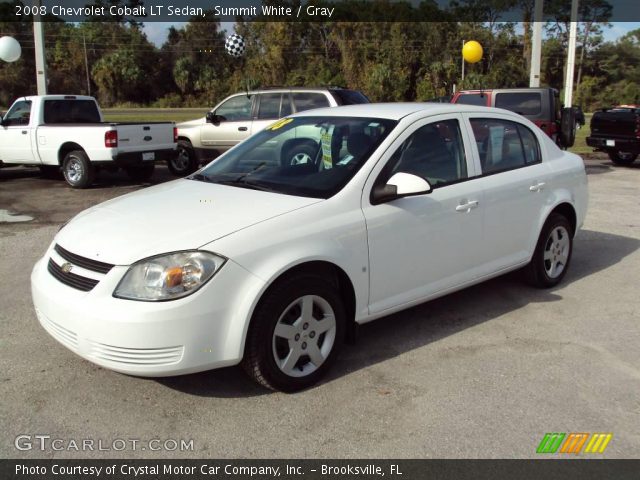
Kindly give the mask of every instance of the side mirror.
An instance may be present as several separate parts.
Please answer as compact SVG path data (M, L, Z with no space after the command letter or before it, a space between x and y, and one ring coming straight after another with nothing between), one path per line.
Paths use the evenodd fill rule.
M216 112L207 112L206 117L206 121L207 123L211 123L215 125L218 125L223 119L224 118L218 115L214 113Z
M4 121L5 120L3 120L6 113L7 112L0 112L0 125L3 125Z
M402 172L398 172L391 177L385 185L380 185L373 188L371 195L371 203L375 205L387 202L404 197L431 193L432 188L428 181L416 175Z

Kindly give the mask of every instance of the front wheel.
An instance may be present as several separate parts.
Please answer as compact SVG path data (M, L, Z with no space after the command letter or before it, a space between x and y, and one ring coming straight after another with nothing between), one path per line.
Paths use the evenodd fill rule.
M638 155L630 152L613 151L609 151L608 154L611 161L617 165L624 166L628 166L632 164L636 159Z
M168 162L168 167L171 173L176 176L183 177L196 171L198 167L198 162L195 151L190 142L180 140L178 142L176 155L171 158Z
M340 295L327 279L313 274L299 274L280 282L270 289L255 311L247 338L243 363L243 367L256 382L270 389L291 392L299 391L316 383L328 370L335 359L344 340L346 316Z
M549 288L558 284L564 277L568 269L571 260L573 241L573 232L570 224L566 217L558 213L554 213L549 216L542 229L531 261L524 269L525 277L530 284L539 288Z
M68 153L63 160L63 175L68 184L73 188L83 189L89 187L93 182L95 172L93 166L85 152L81 150L76 150Z

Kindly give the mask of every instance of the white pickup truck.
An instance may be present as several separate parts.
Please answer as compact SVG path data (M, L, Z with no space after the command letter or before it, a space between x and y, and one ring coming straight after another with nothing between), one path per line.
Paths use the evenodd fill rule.
M122 167L133 179L141 181L149 179L153 173L155 161L171 159L176 153L177 131L173 122L119 123L104 122L102 114L95 99L88 96L56 95L22 97L16 100L6 114L0 118L0 166L13 165L38 165L46 175L62 170L66 182L73 188L85 188L91 185L97 171L102 167L111 168Z

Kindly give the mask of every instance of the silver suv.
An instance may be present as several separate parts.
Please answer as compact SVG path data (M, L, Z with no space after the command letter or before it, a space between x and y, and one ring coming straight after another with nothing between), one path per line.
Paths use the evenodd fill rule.
M169 168L174 175L183 176L191 173L196 170L201 162L208 162L251 135L263 129L278 119L294 113L317 108L356 104L369 103L367 97L358 91L334 87L320 87L316 88L306 87L272 87L231 95L222 101L202 118L178 124L178 155L168 162Z

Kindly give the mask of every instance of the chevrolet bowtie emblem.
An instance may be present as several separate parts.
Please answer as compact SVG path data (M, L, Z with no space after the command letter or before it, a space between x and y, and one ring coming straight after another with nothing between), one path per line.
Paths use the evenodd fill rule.
M73 267L73 265L67 262L66 262L61 266L61 270L65 273L70 273Z

